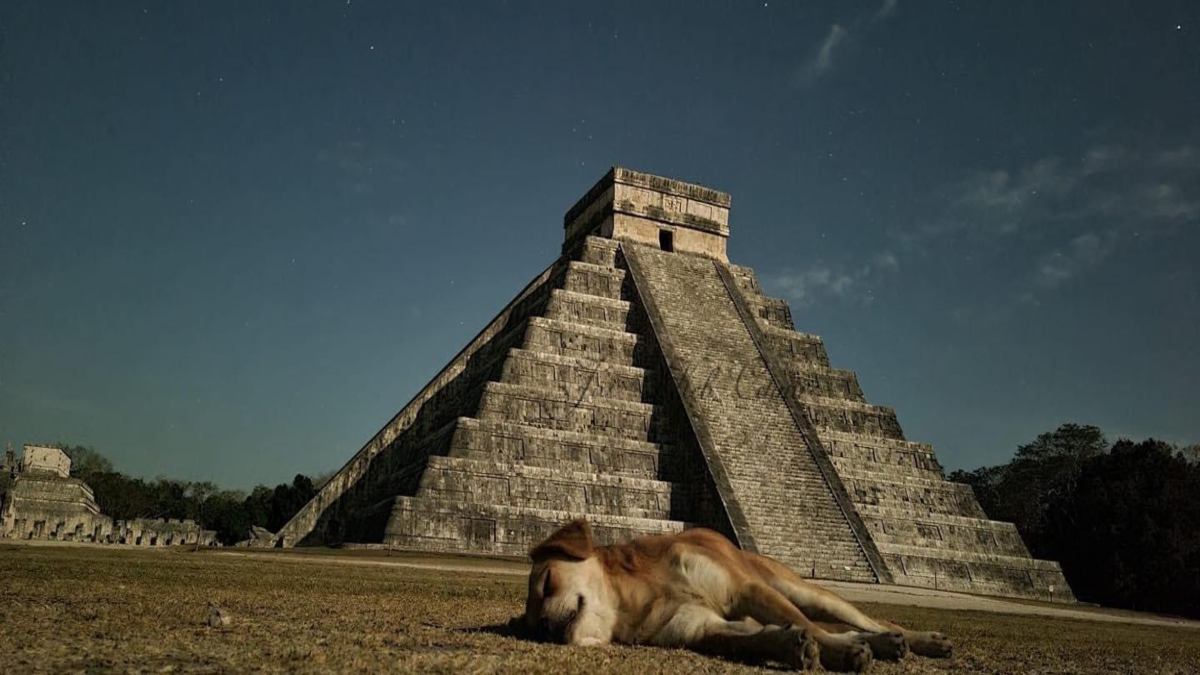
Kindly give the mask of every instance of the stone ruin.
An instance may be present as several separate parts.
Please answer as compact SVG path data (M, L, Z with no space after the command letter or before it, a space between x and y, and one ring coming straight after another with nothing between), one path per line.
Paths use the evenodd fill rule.
M85 482L70 476L71 460L60 448L25 445L21 461L17 463L11 450L7 451L0 469L0 539L61 541L95 543L116 543L143 546L195 545L202 546L217 546L216 532L203 529L192 520L139 519L114 522L109 516L102 514L91 489Z
M931 446L906 439L893 409L868 402L854 372L832 366L820 337L797 331L787 302L764 294L752 269L727 261L730 196L709 188L615 167L565 213L562 255L540 273L350 460L276 536L277 545L355 545L518 556L572 517L587 516L601 542L704 525L723 532L743 548L768 554L815 578L885 583L1061 601L1074 599L1057 563L1032 558L1013 524L988 520L969 486L947 481Z
M115 522L112 538L112 543L117 543L148 547L182 545L210 547L218 545L216 532L204 529L197 523L189 519L154 519L140 518L129 520L119 520Z

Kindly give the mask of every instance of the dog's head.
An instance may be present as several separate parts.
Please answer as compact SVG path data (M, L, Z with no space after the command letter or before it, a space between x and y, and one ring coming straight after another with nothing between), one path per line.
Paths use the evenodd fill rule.
M530 551L531 565L525 619L527 630L540 639L569 644L596 644L609 642L615 617L604 569L596 555L590 527L586 520L578 519L564 526Z

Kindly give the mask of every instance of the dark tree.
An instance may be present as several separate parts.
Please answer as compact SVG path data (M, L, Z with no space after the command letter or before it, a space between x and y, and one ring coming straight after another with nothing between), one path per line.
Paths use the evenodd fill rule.
M1188 452L1151 439L1137 444L1124 439L1107 449L1102 432L1094 427L1067 424L1019 448L1011 463L951 474L952 479L971 484L989 517L1015 522L1034 556L1061 562L1065 576L1079 599L1119 607L1200 616L1200 466Z
M1015 523L1028 546L1038 549L1046 543L1046 520L1050 509L1073 491L1084 462L1104 453L1108 446L1103 433L1096 427L1067 423L1052 432L1040 434L1033 442L1018 447L1012 461L1005 465L981 468L971 472L954 472L950 479L971 484L981 504L990 517Z
M1200 466L1187 462L1170 445L1150 439L1137 444L1123 439L1115 444L1110 452L1086 462L1072 494L1061 499L1050 512L1046 533L1046 552L1061 562L1066 575L1081 599L1132 609L1162 611L1193 616L1200 615Z
M61 443L53 445L65 452L71 460L71 476L82 476L94 473L110 472L115 471L112 462L94 449L86 446L71 446Z

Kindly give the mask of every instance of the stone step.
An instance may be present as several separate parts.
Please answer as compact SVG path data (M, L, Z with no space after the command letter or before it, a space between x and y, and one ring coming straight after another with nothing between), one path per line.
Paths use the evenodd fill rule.
M1015 532L1015 526L1005 521L997 521L984 518L951 514L938 513L922 515L917 519L923 522L941 523L963 527L971 527L983 522L997 527L1012 528ZM894 518L901 519L914 517L908 509L893 509L877 505L858 504L857 508L860 513L866 517L881 518Z
M830 362L822 340L817 336L768 324L762 326L763 333L768 345L781 357L785 360L794 360L805 364L829 367Z
M831 455L830 459L840 475L843 471L861 469L887 473L894 476L910 477L936 481L945 480L944 475L939 472L909 465L875 463L863 460Z
M972 495L973 493L968 485L954 482L941 478L932 479L920 476L913 476L881 471L877 471L867 467L848 467L838 473L844 479L851 479L867 481L876 483L925 489L942 489L965 490Z
M822 443L832 458L867 467L875 466L880 471L891 471L898 467L907 467L939 476L944 473L930 445L899 439L868 436L825 428L818 431L818 435Z
M888 537L889 543L935 546L925 540L934 540L942 542L938 547L1021 556L1030 555L1016 527L1011 523L983 518L939 513L928 513L916 516L907 508L890 508L876 505L858 504L857 508L861 516L878 536Z
M891 475L857 469L839 470L839 474L853 501L859 505L873 505L908 513L913 516L924 516L928 514L944 514L987 519L969 486L957 483Z
M623 438L536 427L503 421L491 421L460 417L449 442L449 455L552 468L573 467L579 470L645 478L660 478L673 463L673 446Z
M482 420L507 421L537 427L604 435L643 441L659 441L662 410L651 404L598 397L588 397L581 400L572 398L558 390L497 382L490 382L485 385L477 417Z
M852 371L809 364L799 361L786 361L786 366L792 390L798 395L847 400L866 403L865 398L856 374Z
M623 299L628 295L624 289L625 271L613 267L577 261L569 261L559 288L565 290L614 299Z
M468 504L460 502L398 496L394 501L382 543L399 548L431 551L470 552L497 555L522 556L564 524L585 514L567 509L547 509L502 505ZM641 536L673 533L685 530L686 524L679 521L650 519L598 514L587 516L596 542L601 545L623 542Z
M789 305L785 300L765 295L753 269L737 265L730 265L730 270L738 287L743 293L747 301L751 306L757 319L766 326L789 330L794 330L794 324Z
M925 556L970 563L986 563L1021 569L1052 571L1060 569L1058 562L1038 559L1026 556L1014 556L950 550L938 551L934 554L923 547L893 544L889 544L880 547L882 552L917 557Z
M1054 601L1073 601L1074 597L1057 563L1026 557L960 552L884 543L878 543L880 550L898 584L993 595L1023 597Z
M480 504L496 504L544 509L557 509L589 514L615 515L666 520L671 515L672 484L659 480L570 471L564 468L550 468L457 457L436 457L430 457L417 493L417 497Z
M738 287L745 293L749 295L762 295L762 290L755 271L750 267L731 263L728 266Z
M646 369L590 359L582 357L532 351L524 349L511 349L502 369L500 380L509 383L557 389L573 400L595 396L633 401L644 401L651 397L653 377L648 378Z
M916 536L915 531L923 531L932 526L914 521L891 521L883 522L864 518L872 532L877 544L896 544L931 550L964 551L989 555L999 555L1019 557L1028 557L1029 553L1019 538L1015 541L993 537L998 533L988 530L953 531L948 528L940 530L930 537ZM902 531L903 527L915 527L914 532Z
M584 241L582 246L578 253L578 261L610 268L615 268L617 263L617 253L619 246L618 242L612 239L590 236L587 236Z
M527 322L523 347L530 351L580 357L623 365L647 365L653 363L654 348L651 343L632 333L542 317L530 317Z
M1030 556L1014 524L977 518L951 517L940 514L931 514L921 517L913 517L907 514L881 513L885 509L878 509L872 513L860 507L860 515L871 530L876 542L1003 555Z
M621 331L627 331L631 328L630 321L631 304L627 301L560 289L553 289L544 316L573 323L589 325Z
M825 429L856 434L864 436L903 439L903 433L893 408L843 399L809 395L796 393L795 398L807 411L811 422L820 434Z
M762 295L749 296L749 301L756 317L763 325L786 330L794 330L794 323L790 308L786 300Z

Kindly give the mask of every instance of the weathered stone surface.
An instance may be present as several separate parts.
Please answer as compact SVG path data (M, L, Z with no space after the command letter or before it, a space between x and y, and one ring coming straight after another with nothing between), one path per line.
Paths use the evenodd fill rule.
M360 451L279 534L280 544L342 543L519 556L567 520L587 515L601 543L704 524L734 537L740 545L779 557L807 576L874 581L1069 601L1070 592L1056 563L1031 559L1013 525L987 520L968 487L947 482L931 446L906 440L894 409L869 403L853 371L832 368L822 339L796 330L788 303L765 295L752 269L726 263L729 196L700 186L616 168L593 187L565 216L563 255L538 276Z
M165 519L143 519L119 520L114 523L113 538L116 543L155 547L186 545L195 546L216 546L216 532L204 529L193 520Z
M68 479L70 473L71 461L64 451L58 448L29 445L24 445L20 471L27 473L42 473Z
M396 547L440 551L467 552L522 556L564 523L580 515L579 511L541 509L505 504L482 505L422 498L398 497L395 501L382 543ZM676 521L596 514L588 514L596 542L603 544L627 540L639 536L682 531L686 524Z
M597 235L606 238L657 246L666 239L674 250L727 261L726 242L729 232L730 195L706 187L616 167L602 178L564 216L564 253L570 253L582 238Z
M450 455L530 466L648 478L664 475L664 465L670 461L671 447L639 440L608 437L589 433L538 428L506 421L487 421L470 418L460 418L449 449Z
M564 510L595 515L622 515L641 518L669 519L671 504L671 484L658 480L593 472L574 471L558 467L537 467L486 460L448 457L432 457L422 477L419 494L426 498L464 503L486 504L520 504L531 508Z

